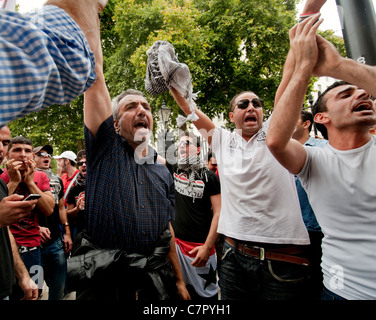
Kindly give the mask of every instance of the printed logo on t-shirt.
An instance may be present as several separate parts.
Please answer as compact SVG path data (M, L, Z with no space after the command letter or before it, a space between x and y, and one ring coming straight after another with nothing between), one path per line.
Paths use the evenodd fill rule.
M202 198L204 193L205 183L201 180L195 180L193 181L191 187L189 184L189 180L187 176L187 174L183 173L178 174L174 172L175 190L178 192L183 195L194 198Z

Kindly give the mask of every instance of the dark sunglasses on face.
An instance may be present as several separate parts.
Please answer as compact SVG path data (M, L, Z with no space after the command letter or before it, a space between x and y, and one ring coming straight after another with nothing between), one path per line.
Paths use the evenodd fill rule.
M42 153L37 153L37 156L42 157L47 157L51 158L51 154L49 154L45 152L40 152Z
M79 163L78 161L78 166L82 166L82 165L86 164L86 161L80 161Z
M263 100L258 98L253 98L252 100L248 99L244 99L237 102L236 106L240 109L247 109L250 103L252 103L253 107L256 108L263 108Z

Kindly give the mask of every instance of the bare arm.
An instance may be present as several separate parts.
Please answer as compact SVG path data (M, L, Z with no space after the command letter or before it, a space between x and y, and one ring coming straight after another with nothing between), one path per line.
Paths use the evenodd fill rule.
M68 222L67 212L65 208L64 202L64 198L60 198L58 205L59 209L59 214L60 220L63 225L64 231L64 240L63 238L64 245L64 249L65 253L69 252L72 248L73 243L71 237L70 226L64 223Z
M192 266L196 267L200 267L205 266L210 256L210 252L214 245L218 236L217 230L218 228L218 223L221 207L221 194L217 194L210 197L213 210L213 216L211 224L210 229L205 242L203 246L199 246L194 249L189 253L197 252L196 256L193 262L192 261Z
M295 60L293 54L294 53L290 50L288 53L284 66L283 72L283 76L280 84L276 92L274 104L274 108L276 106L279 100L286 89L287 86L290 81L295 69Z
M10 240L11 245L15 271L16 276L19 282L19 284L24 293L24 298L22 299L29 300L36 300L38 297L38 287L31 278L19 254L17 245L13 236L11 232L8 227L8 232Z
M326 2L326 0L307 0L304 7L303 12L304 13L315 13L320 11L322 7Z
M301 110L305 95L315 63L318 59L318 50L316 38L316 32L322 20L314 24L319 15L316 15L295 26L290 31L290 43L295 61L295 68L290 80L287 85L274 110L267 136L266 142L270 150L279 162L288 170L294 174L299 173L304 164L306 157L306 152L303 146L297 141L290 139L293 133L300 116Z
M172 235L170 242L170 251L168 255L168 259L169 259L172 265L176 279L176 284L180 298L183 300L190 300L190 296L185 284L180 266L177 255L176 251L175 242L175 237L173 229L171 223L169 223L169 227Z
M91 33L90 31L84 34L88 37L92 36L92 39L87 39L94 52L95 58L95 71L98 79L95 82L84 94L84 123L94 137L99 127L112 113L111 98L106 85L103 70L103 55L100 42L99 29L99 20L95 26L95 32ZM104 7L107 1L104 0L97 2ZM96 20L98 16L96 11Z
M98 59L96 59L96 69L97 79L93 85L84 93L84 122L86 126L89 130L92 136L96 136L95 135L99 127L112 113L111 100L105 81L103 73L101 62L97 63Z
M214 124L209 117L204 114L203 112L196 108L196 110L195 111L199 118L197 121L193 121L193 123L200 132L204 138L205 139L207 140L210 145L211 142L211 138L213 133L213 129L215 129L215 125ZM171 88L171 92L176 102L184 113L187 115L191 113L189 105L185 98L181 96L179 92L175 89Z
M363 89L373 96L376 96L376 88L374 84L376 83L376 67L362 64L350 59L342 57L334 45L322 37L317 34L317 42L319 50L319 58L314 70L314 74L318 76L328 76L346 81Z

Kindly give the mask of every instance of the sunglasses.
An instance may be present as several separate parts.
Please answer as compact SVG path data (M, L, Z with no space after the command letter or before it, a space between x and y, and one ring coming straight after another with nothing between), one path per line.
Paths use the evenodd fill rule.
M236 105L239 109L247 109L250 103L252 103L253 107L256 108L263 108L264 103L262 99L256 98L251 99L253 100L248 99L244 99L239 101Z
M82 165L86 164L86 161L80 161L79 163L78 161L78 166L82 166Z
M44 152L39 153L35 154L40 157L47 157L51 158L51 154Z

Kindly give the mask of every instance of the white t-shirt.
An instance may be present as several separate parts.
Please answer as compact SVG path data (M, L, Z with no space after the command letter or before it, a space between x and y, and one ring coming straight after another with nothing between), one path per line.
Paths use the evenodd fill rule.
M212 139L211 147L216 156L221 186L221 211L219 221L218 232L235 239L239 240L270 243L302 244L309 244L309 237L303 222L293 175L280 165L270 152L265 143L266 132L269 122L264 123L262 129L247 142L236 131L232 132L219 128L215 128Z
M322 246L323 250L322 267L324 275L324 285L333 292L347 299L376 299L376 140L374 136L366 145L356 149L345 151L338 150L329 145L323 148L313 148L307 147L307 160L302 170L298 176L307 192L309 200L324 234Z

